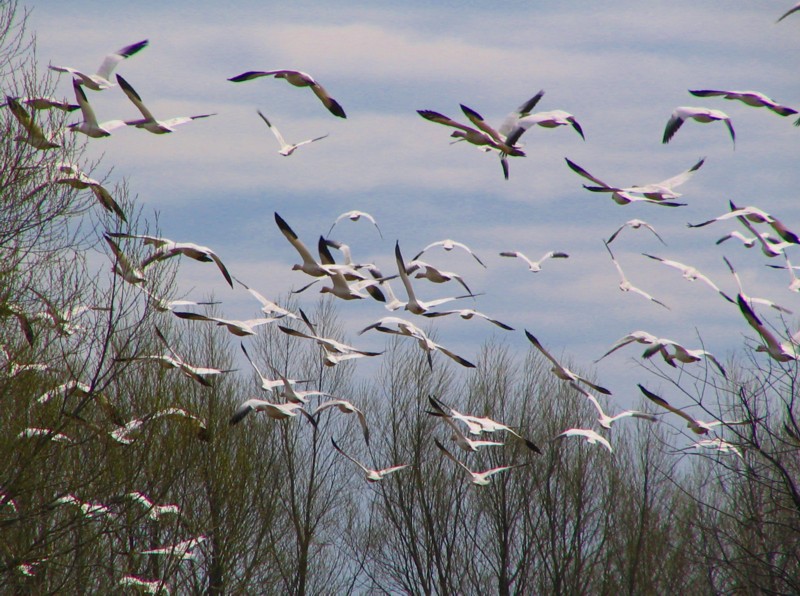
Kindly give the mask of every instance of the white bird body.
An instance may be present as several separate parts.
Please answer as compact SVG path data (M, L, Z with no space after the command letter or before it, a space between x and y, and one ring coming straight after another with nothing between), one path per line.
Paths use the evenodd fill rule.
M791 338L789 342L781 342L766 326L758 317L749 304L745 297L739 294L737 300L740 310L748 323L760 336L764 343L756 348L756 351L760 351L767 352L770 357L779 362L786 362L800 360L800 332L795 333Z
M687 426L693 433L701 435L707 434L715 427L722 425L728 426L739 425L747 425L753 423L749 420L733 421L726 421L716 420L708 422L697 419L693 417L681 409L670 405L666 400L651 392L640 384L639 388L646 397L660 406L674 413L683 418L687 421Z
M408 299L402 308L414 314L421 315L429 311L432 307L446 302L464 297L451 297L439 299L437 301L425 302L418 299L410 279L407 273L408 266L404 262L399 246L399 242L396 242L395 255L399 275L407 293Z
M645 221L640 219L631 219L626 222L616 230L606 242L606 244L610 244L618 235L621 231L627 227L637 230L643 227L649 230L660 240L662 244L667 245L664 241L654 228L654 227Z
M530 342L553 364L552 372L560 379L575 382L581 382L591 387L597 391L606 395L612 394L609 390L590 381L578 375L562 365L545 349L535 336L526 330L525 333Z
M528 465L526 464L519 464L507 466L502 466L479 472L473 471L454 456L436 439L434 439L437 446L444 455L453 461L466 471L471 480L472 484L479 486L484 486L489 485L491 476L504 471Z
M314 93L328 110L334 115L341 118L346 118L345 112L339 103L329 95L327 91L309 74L298 70L280 69L282 70L258 71L248 71L228 79L230 82L242 82L251 80L257 78L271 76L277 79L283 79L292 85L298 87L310 87Z
M182 117L176 117L165 120L157 120L150 111L144 104L140 96L128 82L119 75L115 75L120 86L130 100L142 114L142 119L124 121L126 125L146 130L154 134L164 134L174 132L176 127L194 120L209 117L216 114L206 114Z
M448 252L456 248L463 250L471 255L479 264L485 268L486 266L482 260L465 244L451 239L445 239L430 243L417 254L412 260L412 262L418 260L421 255L432 248L439 247Z
M351 210L339 215L329 229L328 234L330 234L335 226L342 220L345 219L355 222L359 221L362 217L372 223L378 231L381 238L383 238L382 233L374 217L367 212L356 210Z
M283 317L266 317L243 320L235 320L227 319L190 312L182 311L173 311L174 315L180 318L194 320L213 322L220 326L224 326L232 334L241 337L257 335L256 328L273 322Z
M25 143L39 150L45 150L60 147L60 144L51 139L48 139L41 127L37 124L27 110L23 107L19 101L12 97L6 96L7 105L14 116L23 128L26 134L22 135L17 135L14 139Z
M689 90L690 94L700 97L715 97L719 96L729 100L737 100L751 107L765 107L777 114L781 116L787 116L798 113L795 109L785 106L779 104L762 93L750 90L740 91L708 90Z
M566 430L555 437L557 439L561 439L574 436L582 437L590 444L599 444L606 448L611 454L613 451L609 441L595 431L590 429L574 428Z
M717 121L721 121L725 122L735 147L735 132L729 116L724 112L720 110L697 107L682 106L675 109L672 114L666 125L662 141L665 144L669 142L677 131L687 119L691 119L701 123L708 123Z
M230 425L235 425L247 416L250 412L263 412L270 418L276 420L282 420L295 417L301 412L310 420L314 423L313 419L303 407L303 403L290 402L279 404L259 399L253 398L247 400L239 405L232 416L229 422Z
M720 438L715 438L713 439L703 439L694 443L692 446L697 449L713 449L718 451L721 453L732 453L743 459L741 451L738 447Z
M648 254L642 253L644 256L660 262L665 265L680 271L684 279L691 281L700 280L713 289L729 302L734 302L725 293L720 290L718 286L705 275L700 272L697 268L672 260L666 259Z
M301 146L326 138L328 134L318 137L302 141L295 144L287 143L280 131L268 120L260 110L256 111L266 124L277 140L280 146L278 153L283 156L290 156Z
M604 240L604 243L611 257L612 262L616 269L620 278L619 289L624 292L633 292L640 295L649 300L669 310L669 307L646 292L633 285L627 278L624 272L614 256L608 244Z
M411 337L417 340L419 346L426 354L429 364L432 368L432 353L436 351L440 351L464 367L475 368L475 365L439 344L430 339L422 329L410 322L400 318L391 316L383 318L359 331L360 335L368 330L375 329L381 332ZM390 325L396 325L396 329L389 326Z
M611 192L634 193L639 194L650 200L660 202L678 198L683 195L675 191L675 188L683 184L690 179L695 172L704 164L705 158L702 158L687 170L679 174L659 182L642 185L633 185L629 187L621 188L610 188L603 185L596 187L585 187L589 190L595 192Z
M132 434L137 431L146 423L155 420L167 417L190 423L197 431L198 438L204 441L208 441L207 428L206 423L198 417L181 408L172 407L156 411L139 418L132 419L120 427L109 433L110 437L119 443L127 445L133 442Z
M652 199L645 196L638 196L632 192L626 192L616 187L610 185L602 181L574 162L565 157L567 164L570 169L582 177L593 182L599 186L583 186L592 192L603 192L610 193L613 201L618 204L625 205L636 202L643 202L668 207L673 207L684 206L685 204L672 201Z
M332 443L335 450L352 462L364 472L366 480L370 482L377 482L383 480L385 476L408 467L412 464L404 464L382 469L372 469L365 466L363 464L340 449L333 438L331 438Z
M79 122L67 125L67 128L74 133L81 133L93 138L101 138L110 136L112 131L118 128L125 126L125 122L120 119L111 120L99 123L93 109L89 103L84 91L77 79L73 79L73 86L77 101L80 108L83 120Z
M151 501L147 496L140 492L135 491L125 494L130 498L144 507L147 511L148 517L155 521L159 520L163 515L180 515L180 509L176 504L158 505Z
M764 223L768 224L785 242L793 244L800 244L800 237L789 229L779 220L773 216L759 208L754 206L738 207L730 201L730 211L712 219L696 224L686 224L691 228L702 227L718 221L726 220L734 217L744 224L752 231L752 227L748 225L748 222L759 224ZM775 256L781 252L768 253L771 251L765 251L766 256Z
M195 538L177 543L173 545L158 548L145 551L141 551L141 554L163 555L170 556L176 556L180 559L185 560L193 560L197 558L196 554L192 549L198 546L208 538L202 535Z
M145 245L153 246L155 250L143 261L141 266L143 270L154 262L181 255L202 262L214 262L229 285L233 287L232 278L219 256L209 247L190 242L177 242L167 238L147 235L120 233L108 233L108 236L128 238L141 239Z
M356 414L364 436L367 446L369 443L369 430L364 412L355 406L350 401L339 399L332 399L319 404L311 413L311 417L315 416L321 412L334 407L344 414Z
M539 126L545 128L555 128L560 126L569 125L585 140L585 136L583 132L582 128L573 115L563 110L551 110L553 111L538 112L518 119L516 126L524 132L534 126ZM508 136L512 138L521 136L521 132L517 135L517 131L512 131Z
M499 253L503 257L519 258L526 263L530 271L534 273L540 272L542 268L541 263L550 258L569 258L568 253L557 251L550 251L545 254L537 261L533 261L520 251L504 251Z
M66 72L72 75L76 81L90 89L100 91L114 86L115 85L110 79L112 72L121 61L128 58L143 49L148 45L148 40L145 40L126 46L106 56L95 74L87 74L75 69L71 67L49 65L49 69L59 72Z
M651 422L657 421L657 417L651 414L639 411L631 410L624 411L614 416L607 415L603 410L597 398L592 394L581 387L574 383L570 383L571 386L586 397L598 412L598 422L600 426L606 429L610 429L613 423L625 417L633 417L647 420Z
M134 285L142 284L147 281L142 270L134 266L126 255L111 237L109 233L105 233L104 238L114 254L115 255L114 272L119 275L127 282Z

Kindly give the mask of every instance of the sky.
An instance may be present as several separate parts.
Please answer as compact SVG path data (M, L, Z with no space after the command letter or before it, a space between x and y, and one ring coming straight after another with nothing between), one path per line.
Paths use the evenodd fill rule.
M755 336L738 310L705 285L642 255L646 253L694 265L732 297L738 290L721 257L727 256L740 274L746 292L800 311L798 295L789 291L789 273L764 266L781 262L732 240L717 246L715 240L742 226L730 220L691 230L686 226L727 213L729 202L760 207L800 232L797 186L800 131L789 118L720 98L694 98L687 89L756 90L800 110L796 58L800 53L800 12L776 23L792 2L677 1L646 6L632 0L584 2L238 2L227 8L216 2L118 2L32 3L29 20L42 69L49 63L94 72L105 54L144 38L149 46L117 67L158 118L215 113L160 136L131 128L116 130L110 138L90 140L87 155L102 162L92 174L112 184L126 180L147 220L158 222L162 236L211 246L234 275L274 300L310 281L291 267L299 257L274 224L277 211L312 249L339 215L354 208L374 215L383 234L366 222L341 221L330 236L349 244L357 261L375 263L387 274L395 273L395 242L408 260L431 242L449 238L465 243L487 264L485 269L464 253L430 250L424 260L461 275L479 297L454 304L486 313L516 328L509 333L480 320L445 317L429 322L439 342L468 359L475 359L483 341L500 340L519 353L533 349L522 331L527 328L555 355L591 371L623 406L640 398L635 384L660 385L636 364L643 346L627 347L592 365L618 338L639 329L694 347L703 346L723 360ZM546 92L536 110L566 110L575 116L585 133L585 142L569 127L531 129L521 138L527 157L510 158L510 180L504 180L497 157L465 143L450 144L450 128L420 118L417 109L434 110L466 123L459 103L475 109L494 125L539 90ZM581 187L588 182L567 168L565 157L613 185L656 183L686 170L704 156L705 164L678 190L687 206L674 208L639 203L623 206ZM178 291L195 300L214 293L226 318L252 318L258 306L241 288L229 289L214 267L183 260ZM334 118L311 92L268 77L236 84L225 80L244 71L284 68L310 72L345 109L348 119ZM382 349L388 338L378 333L356 336L358 330L389 313L376 301L341 302L340 313L351 341L364 349ZM723 124L687 122L667 145L660 142L667 120L678 105L724 109L736 130L735 148ZM637 218L649 222L666 242L666 247L646 230L625 229L610 246L630 281L669 306L669 310L618 288L619 277L602 242L625 222ZM118 87L87 94L100 120L138 118L135 108ZM255 110L261 110L290 142L329 134L286 158ZM532 274L521 261L498 256L515 249L535 259L552 249L569 253L568 259L546 261L541 272ZM456 284L435 285L422 281L414 285L423 300L462 293ZM69 77L58 80L57 95L73 96ZM310 309L318 296L316 286L298 297ZM761 309L759 315L780 327L778 314ZM789 316L785 324L795 331L798 319Z

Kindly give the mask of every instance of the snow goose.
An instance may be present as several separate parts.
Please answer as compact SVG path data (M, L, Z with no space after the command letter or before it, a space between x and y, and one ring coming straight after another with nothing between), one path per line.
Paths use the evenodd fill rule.
M365 479L370 482L377 482L382 480L388 475L406 468L411 466L411 464L398 465L382 469L372 469L365 466L360 462L342 450L339 447L333 438L331 438L332 445L336 451L359 467L365 473Z
M625 417L633 417L647 420L653 422L658 420L656 416L644 412L633 410L626 410L614 416L607 415L603 410L597 398L591 393L572 382L569 384L577 391L584 395L590 402L598 412L598 422L600 426L606 429L610 429L613 423Z
M284 69L280 70L260 71L248 71L227 79L232 82L242 82L261 77L271 76L277 79L283 79L292 85L298 87L310 87L314 93L328 110L334 115L341 118L346 118L345 111L337 101L331 97L325 89L310 75L304 72L295 70Z
M714 97L721 96L725 99L732 100L737 100L751 107L765 107L777 114L785 117L799 112L795 109L779 104L762 93L750 90L742 91L706 90L689 90L689 93L698 97Z
M267 118L260 110L256 110L258 114L266 124L277 140L280 146L278 153L283 156L289 156L293 154L296 149L304 145L312 143L330 136L328 134L299 142L294 144L287 143L281 133Z
M729 116L724 112L720 110L697 107L682 106L677 108L673 111L665 129L662 141L665 144L669 142L677 131L682 125L686 119L691 119L701 123L707 123L717 121L724 121L727 127L735 148L735 132Z
M437 439L434 439L436 445L443 454L449 459L453 461L468 474L471 480L472 484L479 486L486 486L490 484L490 477L496 474L512 469L527 466L527 463L504 466L497 467L480 472L473 471L449 452Z
M561 364L545 349L535 336L532 335L529 331L525 330L525 333L530 342L553 364L552 372L560 379L575 382L580 382L589 386L597 391L606 395L612 395L609 390L590 381L578 375Z
M206 118L216 114L206 114L173 118L165 120L157 120L144 104L140 96L128 82L119 75L115 75L120 86L130 100L142 114L142 119L124 121L126 125L146 130L154 134L164 134L174 132L175 127L192 121L197 119Z
M24 129L25 134L16 135L15 140L25 143L37 149L43 150L61 147L61 145L46 137L42 129L34 120L27 110L14 98L7 96L7 104L13 115Z
M570 258L567 253L559 251L550 251L545 254L537 261L533 261L520 251L503 251L498 254L503 257L518 258L525 262L531 272L536 273L542 271L541 263L550 258Z
M694 434L704 435L709 433L713 428L723 425L727 426L740 425L747 425L753 422L749 420L733 421L726 421L716 420L708 422L697 419L693 417L681 409L671 405L665 400L659 396L653 393L640 384L637 384L641 391L646 397L658 405L674 413L683 418L687 421L687 426Z
M118 128L125 126L125 121L118 119L98 123L97 118L93 109L89 103L85 93L77 79L73 79L73 87L83 120L76 123L68 124L66 127L74 133L81 133L93 138L101 138L110 136L112 131Z
M106 56L95 74L86 74L71 67L49 65L49 69L59 72L66 72L71 74L76 81L90 89L100 91L114 86L114 84L110 79L111 73L120 62L137 53L148 45L148 40L143 40L124 47Z

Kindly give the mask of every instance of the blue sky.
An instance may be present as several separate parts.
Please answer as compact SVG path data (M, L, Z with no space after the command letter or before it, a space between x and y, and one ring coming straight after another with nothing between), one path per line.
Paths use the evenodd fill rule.
M693 230L685 226L728 212L728 201L760 207L800 231L796 165L800 135L792 119L722 99L692 97L687 89L753 89L800 110L795 56L800 55L800 15L775 23L791 2L673 2L644 7L640 2L619 0L599 3L558 2L238 3L232 9L212 2L92 2L35 4L29 22L42 64L68 65L93 72L107 52L147 37L150 46L117 68L158 117L218 113L161 137L130 128L89 144L89 156L103 159L94 176L110 171L110 183L126 178L149 220L156 211L163 236L212 246L235 275L273 299L308 280L290 269L298 257L273 223L276 210L311 247L343 211L359 209L376 216L384 237L364 222L339 224L332 235L350 245L357 260L375 262L386 272L394 272L393 245L397 240L408 259L432 241L450 238L469 244L488 266L484 271L468 256L439 251L424 255L429 262L461 274L480 298L463 303L515 326L516 332L501 332L483 321L439 318L433 323L440 342L473 359L484 339L498 335L519 351L532 349L522 330L531 330L551 351L587 368L618 338L638 328L698 348L700 341L721 359L753 335L738 310L701 283L682 280L680 273L642 256L644 252L694 265L731 295L737 290L721 258L726 254L738 269L748 292L800 310L798 295L788 292L788 273L763 266L774 261L731 241L717 247L714 241L739 226L728 221ZM587 136L585 142L569 128L529 130L522 139L528 157L510 159L511 178L503 181L498 159L462 142L451 147L448 128L420 119L415 110L431 109L464 121L458 104L469 105L494 124L541 88L546 92L536 110L563 109L575 115ZM680 190L688 206L672 209L640 204L621 206L581 188L584 181L566 167L565 156L612 184L652 183L682 172L704 156L707 162ZM178 281L195 298L213 291L228 318L248 318L256 311L247 293L226 287L216 271L185 261ZM267 77L236 85L225 80L244 71L292 68L311 73L348 111L346 121L330 115L310 92ZM595 374L623 403L639 397L635 386L649 377L631 361L641 353L640 346L621 350L599 364ZM649 221L667 242L666 248L646 231L625 230L611 246L631 281L670 306L670 311L619 289L617 274L601 241L633 217ZM667 146L660 139L673 108L688 105L721 109L730 115L738 136L735 151L723 124L686 123ZM384 335L354 337L355 331L389 313L376 302L342 304L341 313L358 346L380 350ZM88 96L100 120L139 116L118 87ZM256 110L263 111L291 142L328 133L328 138L284 158ZM521 262L498 256L504 250L520 250L535 259L551 249L570 253L568 260L547 261L542 272L530 274ZM426 300L459 292L458 286L419 285ZM69 78L61 77L58 93L71 96ZM300 298L305 305L317 299L313 289Z

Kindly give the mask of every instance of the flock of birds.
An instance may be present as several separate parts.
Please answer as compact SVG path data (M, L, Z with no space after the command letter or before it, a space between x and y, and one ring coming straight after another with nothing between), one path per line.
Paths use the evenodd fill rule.
M333 367L346 360L381 356L382 352L365 350L323 335L301 309L292 313L231 274L217 252L206 246L142 234L108 231L103 235L113 257L113 272L139 290L152 308L182 319L219 326L240 339L257 335L263 326L274 325L287 336L317 344L325 366ZM476 297L464 276L420 259L426 252L464 250L483 268L486 264L468 245L448 238L431 243L407 261L397 241L394 248L394 267L387 275L372 263L355 262L349 246L329 236L342 221L367 221L384 237L374 216L354 209L339 215L318 241L316 255L276 211L274 223L301 260L291 268L311 278L297 293L321 282L320 293L329 293L341 300L377 301L390 313L360 330L358 335L371 331L406 337L418 346L432 370L437 352L466 368L476 368L472 362L436 341L416 322L441 317L478 318L508 332L515 328L475 309L441 307ZM146 39L108 55L94 75L61 65L49 68L71 75L76 104L47 97L6 97L6 105L21 126L17 140L43 151L62 146L58 135L48 135L34 116L41 109L79 110L83 118L65 129L99 139L126 125L157 134L172 133L178 126L215 115L210 113L159 120L149 110L133 87L119 75L111 79L115 66L147 47ZM218 303L163 299L148 289L148 274L156 264L179 256L214 264L231 289L239 285L257 301L263 316L246 320L228 319L191 310ZM505 179L509 176L508 158L526 156L519 139L531 128L569 126L585 139L583 128L572 114L561 110L533 112L545 91L539 91L493 128L475 109L460 105L469 125L429 109L417 111L423 119L454 129L450 137L499 156ZM259 412L277 421L302 417L315 428L324 411L356 416L365 444L370 442L368 412L345 399L322 391L298 390L301 380L287 378L270 364L266 375L241 343L241 348L267 398L248 398L230 416L231 427ZM774 216L754 206L738 207L731 202L729 212L689 227L700 227L727 220L738 222L744 229L729 232L718 244L734 238L748 248L758 245L766 257L782 256L791 279L789 289L800 293L800 284L785 250L800 243L800 237ZM693 266L647 254L649 258L678 271L688 281L700 280L739 310L746 322L762 340L756 349L781 363L800 360L800 331L785 342L763 322L756 309L764 305L788 314L792 311L771 301L746 295L730 262L725 259L740 289L734 299ZM508 441L519 441L533 454L541 449L521 430L485 416L462 413L431 394L428 413L442 422L458 450L466 455L507 444L505 440L490 440L483 437L503 432ZM577 427L567 429L551 440L577 437L613 452L612 443L601 433L628 417L656 423L660 415L633 410L609 414L593 391L607 397L612 391L568 369L526 329L528 342L552 364L552 373L586 399L596 411L598 429ZM119 443L130 444L144 424L167 416L191 425L201 440L209 440L205 421L181 408L168 408L125 422L109 399L73 378L39 397L38 403L73 395L93 397L115 427L111 430L97 428ZM567 158L567 167L590 183L583 186L590 192L605 193L620 206L639 201L666 207L680 207L678 187L688 181L705 164L702 158L685 171L660 182L643 185L616 185L605 182ZM645 346L642 358L660 357L672 368L707 360L725 377L725 368L711 353L639 330L621 337L596 362L636 342ZM35 326L45 324L68 336L79 330L78 317L103 306L83 306L63 313L37 292L46 309L34 314L14 305L7 306L29 344L36 342ZM642 394L659 408L682 418L691 432L703 437L693 446L743 456L737 446L711 434L721 427L751 424L753 420L700 420L639 384ZM156 326L155 334L163 348L162 353L117 355L118 362L146 362L173 369L205 387L211 385L209 378L233 371L188 363ZM107 189L72 164L60 161L46 173L49 183L91 190L102 207L126 224L126 215ZM248 71L227 80L238 84L263 77L283 79L295 87L309 87L331 114L346 119L344 108L311 76L297 70ZM84 90L102 91L118 85L140 113L142 118L99 122ZM669 142L687 119L702 123L724 121L733 143L736 135L730 118L717 108L677 107L666 124L662 142ZM603 241L620 279L619 290L634 293L664 308L670 307L628 281L610 246L625 229L645 229L666 245L654 226L640 219L630 219ZM696 97L719 97L765 108L782 117L797 114L797 110L778 103L758 91L689 90ZM454 463L474 486L488 485L492 476L528 465L522 461L477 472L437 439L433 441L443 456ZM412 465L406 463L373 469L347 452L331 437L332 448L362 471L368 482L377 482ZM204 535L177 544L146 550L141 553L192 559ZM518 250L502 251L499 256L521 260L531 273L541 273L545 260L570 258L565 251L549 251L534 261ZM71 494L60 499L59 504L78 507L88 518L112 514L109 506L83 501ZM291 156L300 146L324 139L326 135L290 144L260 110L258 115L278 140L280 155ZM426 301L419 298L424 284L458 283L458 294ZM18 434L20 439L43 438L64 444L72 441L67 434L30 426ZM6 372L9 376L51 368L43 363L19 363L5 350ZM157 505L139 492L129 497L147 508L150 517L180 513L175 505ZM141 242L153 251L138 264L126 252L124 242ZM150 580L128 575L119 583L145 587ZM396 294L391 283L398 279L403 291ZM800 10L799 3L778 20Z

